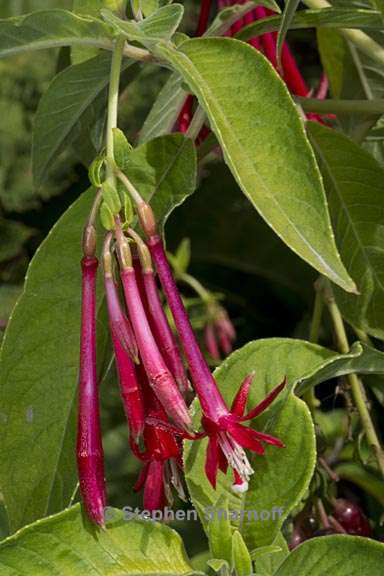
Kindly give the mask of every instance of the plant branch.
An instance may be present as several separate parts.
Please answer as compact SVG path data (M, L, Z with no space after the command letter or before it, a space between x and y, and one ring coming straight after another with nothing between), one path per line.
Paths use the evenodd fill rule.
M384 62L384 48L369 36L360 30L343 28L339 30L340 34L347 40L351 41L359 50L383 66ZM317 9L328 8L332 8L332 6L327 0L303 0L304 4L311 8Z
M315 299L311 323L310 330L309 341L313 343L317 343L319 338L319 332L322 318L323 314L324 304L323 298L316 285L315 286ZM303 398L307 404L312 413L320 404L320 403L315 394L314 388L312 386L308 391L304 393Z
M107 175L107 179L113 181L115 177L113 169L114 161L113 129L117 127L118 104L120 76L124 45L125 41L123 37L119 37L116 41L112 58L110 76L108 99L106 138Z
M374 99L376 100L348 100L330 99L320 100L318 99L295 96L295 101L302 107L305 112L330 113L348 113L379 114L384 114L384 100Z
M362 425L369 443L372 447L375 453L379 469L384 477L384 453L381 446L368 408L366 393L362 382L356 374L349 374L346 377L350 387L355 404L359 414ZM324 278L323 290L324 298L330 314L334 328L338 348L343 354L348 353L350 348L342 316L336 302L330 282Z

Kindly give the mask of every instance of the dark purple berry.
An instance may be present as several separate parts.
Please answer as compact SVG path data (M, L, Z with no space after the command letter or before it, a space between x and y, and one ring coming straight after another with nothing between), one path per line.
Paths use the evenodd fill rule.
M320 537L330 535L338 534L338 532L334 529L330 527L326 528L323 528L318 530L313 533L313 537Z
M368 537L371 535L371 528L368 520L364 513L358 505L348 500L340 498L335 501L334 508L334 517L349 534L351 534Z
M297 527L295 527L292 533L289 544L289 549L292 550L295 548L304 541L306 540L306 538L302 531Z

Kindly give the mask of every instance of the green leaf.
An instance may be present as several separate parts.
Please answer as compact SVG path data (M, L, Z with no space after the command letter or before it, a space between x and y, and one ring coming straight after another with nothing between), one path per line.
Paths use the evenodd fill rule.
M61 513L27 527L0 543L0 563L2 576L13 576L17 574L30 574L36 576L67 574L87 576L103 575L108 576L122 575L127 576L141 574L149 576L166 575L192 575L193 571L185 552L181 538L175 531L165 526L151 521L125 520L122 512L109 508L114 517L108 524L106 530L99 530L89 523L78 505Z
M379 502L381 506L384 506L384 487L382 477L377 473L368 470L358 463L356 462L351 461L347 462L342 462L335 466L334 470L340 479L351 482L360 487L363 491L372 496Z
M384 545L369 539L343 535L336 535L307 540L292 552L276 572L274 576L290 576L294 575L309 576L328 574L334 576L358 576L365 574L372 576L381 576L384 556Z
M369 154L344 136L333 130L311 123L308 127L309 134L317 155L329 196L330 209L333 219L336 238L343 258L352 277L356 279L360 295L349 296L339 289L335 291L337 302L344 317L353 325L378 338L384 339L384 259L383 246L384 236L383 229L384 199L382 193L382 185L384 178L384 171L380 164Z
M323 8L318 10L301 10L296 12L289 24L288 29L292 30L296 29L317 28L358 28L372 30L381 30L382 26L379 13L371 10L351 8ZM245 27L236 34L236 38L240 39L244 41L256 36L269 32L274 32L279 30L282 24L282 16L277 15L257 21Z
M157 46L158 54L168 60L190 86L207 114L212 128L223 149L225 159L242 190L277 234L297 253L315 268L349 291L355 291L355 285L348 275L341 261L335 245L324 192L313 154L304 134L302 122L285 86L266 59L251 47L238 41L227 39L195 39L184 42L178 50L164 45Z
M68 146L76 141L80 135L88 133L97 123L105 108L111 61L111 54L102 54L93 59L69 67L55 77L40 101L34 123L32 156L34 181L37 186L42 183L49 173L58 155ZM124 71L134 63L126 59L122 62Z
M282 12L274 0L270 1L267 0L263 2L246 2L243 4L236 4L226 7L217 14L203 36L219 36L224 34L235 22L246 14L255 7L255 4L264 6L276 12Z
M116 29L120 33L127 37L131 41L136 41L141 43L145 46L151 47L154 44L163 40L169 40L176 31L180 23L183 16L184 9L181 4L171 4L160 8L141 21L137 22L133 20L127 21L119 18L109 10L102 10L101 13L104 19Z
M262 573L266 576L273 576L282 563L289 554L288 547L286 541L281 533L278 533L273 545L268 548L273 548L269 552L266 546L264 554L262 548L258 548L255 552L260 551L261 555L252 553L250 554L255 562L256 570Z
M232 565L234 569L237 576L250 576L252 572L252 561L247 547L239 531L235 529L232 539Z
M172 131L175 125L184 102L187 95L185 91L182 87L182 78L177 74L172 74L161 89L146 119L140 132L139 143L144 143L151 139L168 133Z
M126 0L73 0L73 7L72 12L87 17L89 16L97 18L99 16L101 8L107 8L113 11L122 13L125 8ZM78 64L97 55L97 48L78 47L74 46L71 50L71 58L72 64Z
M82 230L90 209L94 194L88 191L62 216L36 254L30 266L24 292L15 309L4 340L0 365L0 434L2 439L0 447L0 481L12 530L47 514L58 511L67 505L76 483L75 451L76 417L75 399L77 386L80 310L80 267ZM145 198L151 202L159 222L163 224L169 212L194 190L196 171L196 161L193 143L178 133L155 140L132 151L129 166L130 176ZM99 322L100 339L108 338L103 323ZM102 341L98 351L104 353L106 344ZM98 297L101 304L102 290L98 290ZM99 354L100 361L106 360Z
M172 134L157 138L146 143L131 151L128 157L125 170L130 180L144 198L149 201L155 212L157 222L161 230L170 213L174 208L182 203L186 197L193 192L196 184L196 152L192 141L180 134Z
M122 170L124 170L127 162L128 161L128 157L133 148L122 131L117 128L113 128L113 144L114 158L117 166Z
M54 227L33 258L28 273L24 290L12 314L2 346L0 362L0 432L2 440L0 447L0 482L12 532L23 525L47 514L58 511L67 505L76 483L76 473L74 443L76 423L75 403L77 384L79 338L81 234L94 194L91 189L78 199Z
M281 20L281 22L277 39L277 44L276 48L277 56L277 61L281 67L281 53L282 47L289 29L293 20L299 4L301 0L285 0L285 5Z
M0 20L0 58L10 56L21 52L63 46L92 46L97 48L112 49L112 42L113 36L104 22L95 18L79 16L65 10L55 9L57 10L43 10L27 15L8 19Z
M221 495L215 504L212 518L209 522L208 535L210 549L212 558L224 560L230 565L232 561L232 532L228 513L229 509L228 504L228 499L225 495Z

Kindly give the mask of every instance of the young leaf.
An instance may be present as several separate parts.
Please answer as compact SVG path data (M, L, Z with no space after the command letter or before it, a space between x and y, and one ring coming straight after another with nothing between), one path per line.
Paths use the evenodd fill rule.
M232 532L228 513L229 511L227 495L221 495L215 504L212 511L212 517L209 521L208 528L208 532L209 546L212 558L225 560L230 566L232 562Z
M263 2L255 1L246 2L243 4L236 4L227 7L220 11L216 16L206 31L203 36L219 36L224 34L237 20L241 18L255 7L255 4L264 6L276 12L282 12L274 0L270 1L267 0Z
M107 509L108 516L107 529L101 530L92 525L81 511L80 506L76 506L42 521L38 521L0 543L0 564L2 576L13 576L17 574L32 574L37 576L63 574L79 574L86 576L123 574L127 576L140 574L148 576L162 575L166 576L170 574L177 576L187 575L192 576L193 572L185 552L181 538L174 530L158 523L131 520L127 521L123 512L111 508Z
M172 4L160 8L143 20L139 22L132 20L123 20L119 18L109 10L102 10L101 13L104 19L116 29L119 33L124 35L131 41L136 41L141 43L145 46L151 47L155 43L165 40L169 40L176 31L180 23L183 16L184 9L181 4Z
M222 147L226 161L243 191L267 222L286 243L292 249L315 268L348 291L355 291L355 286L342 263L335 244L324 191L313 153L304 134L302 122L284 84L264 57L250 46L232 39L212 39L187 40L177 49L162 44L157 47L157 53L170 62L190 86L207 114L212 128Z
M333 219L335 232L341 253L352 277L356 279L360 295L351 297L336 288L335 294L343 316L355 326L379 338L384 339L384 275L383 236L382 232L384 209L382 190L384 171L381 165L369 154L347 138L336 131L311 123L308 127L309 134L317 155L329 196L330 208Z
M247 547L239 531L235 529L232 539L232 565L234 569L237 576L250 576L252 572L252 561Z
M91 60L69 67L55 77L40 101L34 122L32 157L34 181L37 186L42 183L51 169L58 155L78 138L80 134L90 131L97 122L106 105L107 91L111 61L111 55L103 53ZM132 61L124 59L123 66L124 70L133 65ZM137 66L130 72L133 74L139 70Z
M344 535L334 535L308 540L295 549L282 564L274 576L291 576L295 574L302 576L313 576L315 572L320 575L327 574L334 576L357 576L361 574L366 574L370 576L381 576L384 556L384 545L371 539Z
M300 0L285 0L285 7L282 15L280 28L279 33L277 39L277 47L276 45L277 60L281 67L281 52L286 35L289 29L298 7Z
M182 86L182 79L179 74L174 73L168 79L160 91L148 115L140 132L139 139L140 144L148 141L153 138L166 134L172 131L174 127L186 97L186 93Z
M380 21L378 12L370 10L353 8L340 8L327 8L316 10L301 10L296 13L290 22L289 29L324 28L358 28L372 30L382 30L382 24ZM279 30L282 24L282 16L276 15L255 22L243 28L236 34L236 38L246 41L251 38L269 32L274 32Z
M273 576L279 567L285 559L289 555L289 551L287 543L282 533L278 533L273 545L269 548L273 548L268 552L268 547L262 548L258 548L251 552L251 556L255 563L256 570L267 576Z
M122 131L117 128L113 128L113 143L114 157L116 164L120 169L124 171L129 155L133 148Z
M63 46L92 46L97 48L112 49L112 43L113 35L103 21L95 18L79 16L65 10L56 9L39 11L25 16L0 20L0 58L10 56L21 52Z

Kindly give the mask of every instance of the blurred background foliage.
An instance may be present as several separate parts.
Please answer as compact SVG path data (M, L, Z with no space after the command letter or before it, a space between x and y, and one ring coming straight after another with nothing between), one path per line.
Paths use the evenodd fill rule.
M275 336L308 338L313 299L313 283L317 275L283 244L258 215L239 189L220 157L212 155L199 168L199 188L170 218L166 227L167 249L174 251L184 237L191 240L192 255L190 271L212 292L223 294L225 304L238 332L238 348L250 340ZM59 51L35 52L0 61L0 263L0 331L4 330L13 306L20 292L30 259L52 226L69 205L89 186L81 142L61 156L51 175L43 186L37 189L33 186L31 166L32 127L38 102L56 73L71 63L69 49ZM131 488L139 470L139 463L127 455L127 433L112 366L108 369L102 382L103 429L105 433L105 445L110 503L118 507L139 505L142 497L133 495ZM134 142L156 95L168 76L168 71L148 66L139 70L132 82L127 81L121 96L120 124L130 140ZM327 411L319 415L324 453L335 449L335 439L348 436L349 419L345 405L335 394L335 381L320 386L319 394ZM315 89L322 74L315 31L298 31L289 35L289 41L309 85ZM13 16L45 8L71 8L71 0L3 0L0 4L0 18ZM376 486L373 477L361 476L361 466L357 472L345 470L345 491L353 489L354 498L364 498L366 506L377 515L374 487L366 492L368 485ZM194 523L188 526L178 523L177 528L182 534L189 530L194 537L188 538L189 551L193 554L202 550L204 535ZM193 34L198 10L198 0L186 3L185 31ZM347 458L354 457L357 448L347 441L338 448L338 459L343 450ZM331 332L324 326L320 343L333 346ZM0 537L6 533L6 525L0 505ZM324 53L332 39L321 37ZM194 298L195 294L185 289L185 298ZM198 324L200 311L197 306L193 311ZM361 461L361 453L357 453L356 460ZM354 484L348 482L353 476Z

